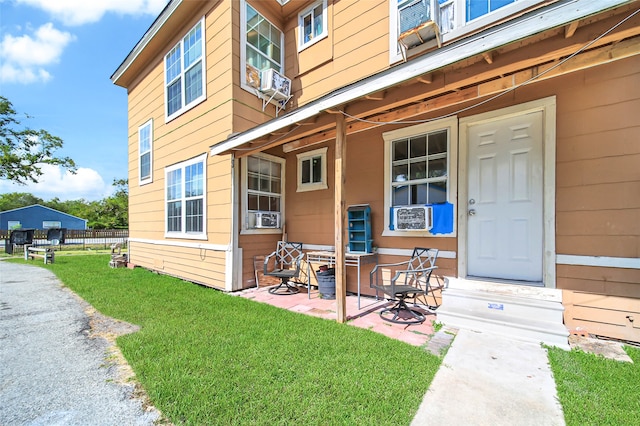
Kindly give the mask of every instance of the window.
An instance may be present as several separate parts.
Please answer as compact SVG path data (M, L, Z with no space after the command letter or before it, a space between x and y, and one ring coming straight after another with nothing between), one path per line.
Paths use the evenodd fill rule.
M395 33L396 37L390 37L390 58L392 63L403 58L398 45L397 38L401 33L418 25L424 20L424 10L434 9L437 16L432 18L438 22L441 36L443 42L453 39L497 21L542 2L542 0L390 0L390 15L396 19L390 19L390 35ZM407 10L403 14L399 12Z
M19 221L14 221L10 220L7 222L8 230L21 229L22 227L21 222Z
M205 89L204 38L204 17L165 57L165 73L166 119L170 120L206 98Z
M285 163L283 159L265 154L248 157L245 162L242 185L243 189L243 210L245 219L243 229L244 231L263 232L271 232L275 229L279 229L284 221L283 213L284 201L284 167Z
M454 203L457 191L456 173L457 153L456 147L457 139L457 119L449 118L435 122L422 124L384 133L385 147L385 224L390 225L390 210L395 207L431 204ZM387 227L383 235L407 235L406 231L396 234Z
M282 74L283 73L284 51L284 36L282 32L254 9L254 8L245 2L243 2L244 7L241 7L241 20L245 30L241 32L241 41L244 46L243 54L241 60L244 62L242 68L246 71L242 73L242 79L245 89L253 90L259 82L259 72L272 68Z
M326 161L327 147L303 153L297 155L297 191L299 192L323 189L327 189L327 165Z
M313 44L319 40L327 36L327 5L326 0L322 0L299 14L299 23L298 27L299 37L299 48L301 50Z
M44 229L57 228L61 228L61 221L43 221L42 228Z
M391 191L392 195L391 206L399 206L441 203L447 201L447 183L448 169L447 164L448 138L448 130L439 130L391 141Z
M166 192L166 234L171 237L206 238L205 220L206 216L205 200L206 188L205 162L208 155L204 154L196 158L170 167L165 169Z
M465 22L468 22L485 15L496 10L516 1L517 0L465 0L464 4L465 12Z
M151 119L138 128L139 152L139 184L142 185L152 181L152 157L153 121Z

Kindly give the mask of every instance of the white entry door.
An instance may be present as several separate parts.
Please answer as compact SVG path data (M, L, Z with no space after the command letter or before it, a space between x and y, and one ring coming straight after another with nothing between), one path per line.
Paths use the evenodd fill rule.
M477 124L471 124L468 128L468 162L467 263L467 275L477 277L542 282L543 266L543 164L542 147L543 143L542 112L539 111Z

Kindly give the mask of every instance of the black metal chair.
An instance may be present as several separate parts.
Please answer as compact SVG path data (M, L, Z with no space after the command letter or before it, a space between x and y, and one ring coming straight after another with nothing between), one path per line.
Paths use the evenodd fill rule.
M296 285L292 285L291 282L300 275L300 265L304 255L302 248L302 243L279 241L275 251L265 257L263 273L266 276L272 276L280 278L281 281L279 285L269 288L268 292L275 295L290 295L300 292Z
M439 249L421 248L415 247L410 259L406 261L392 264L377 264L370 273L370 287L375 289L377 297L379 291L396 301L393 307L384 309L379 313L382 319L393 323L410 324L416 324L424 322L425 316L421 311L409 308L407 304L407 299L414 299L414 306L419 296L431 294L437 304L433 291L435 287L430 284L432 272L437 269L436 262Z

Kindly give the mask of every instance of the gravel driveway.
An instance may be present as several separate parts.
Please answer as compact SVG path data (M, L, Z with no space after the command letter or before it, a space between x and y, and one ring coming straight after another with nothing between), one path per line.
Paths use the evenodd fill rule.
M152 425L161 418L159 412L146 404L134 385L126 380L133 374L125 363L117 361L120 356L112 341L116 335L136 330L133 326L104 317L62 285L55 275L43 268L0 261L0 402L0 425Z

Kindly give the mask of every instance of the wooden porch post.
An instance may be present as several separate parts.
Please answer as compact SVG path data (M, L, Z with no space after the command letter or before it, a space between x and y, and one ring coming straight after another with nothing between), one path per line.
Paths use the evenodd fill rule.
M346 134L345 117L341 112L336 115L336 138L335 161L335 189L334 202L335 212L334 216L335 222L335 266L337 317L337 321L341 323L346 322L346 279L344 234L345 212L345 204L344 194L346 163Z

